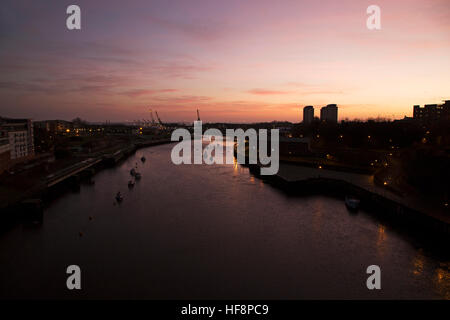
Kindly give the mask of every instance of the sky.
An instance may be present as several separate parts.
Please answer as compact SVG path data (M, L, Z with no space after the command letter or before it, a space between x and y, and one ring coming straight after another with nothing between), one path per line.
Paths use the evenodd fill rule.
M339 104L339 119L400 118L411 115L414 104L439 103L450 96L450 0L444 0L237 0L218 1L214 0L95 0L2 0L0 7L0 116L31 118L35 120L81 118L90 121L132 121L150 118L150 110L156 110L163 121L194 121L197 107L204 122L301 121L303 106L313 105L318 116L320 107L333 103ZM66 26L66 7L76 3L81 9L81 30L68 30ZM374 4L381 8L381 30L370 30L366 27L367 7Z

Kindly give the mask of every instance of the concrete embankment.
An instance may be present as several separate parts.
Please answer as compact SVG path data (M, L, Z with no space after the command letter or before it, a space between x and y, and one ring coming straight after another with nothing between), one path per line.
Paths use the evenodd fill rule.
M126 158L137 150L141 148L154 146L173 142L169 139L162 139L160 140L151 140L147 141L137 142L131 145L120 149L112 153L104 155L102 157L103 162L110 165L113 165L122 160Z
M249 165L250 171L256 176L292 195L325 194L335 196L343 199L348 195L355 196L361 200L361 208L375 215L394 221L398 224L423 235L450 238L450 215L440 208L434 208L428 204L412 197L400 196L374 184L373 176L313 168L281 163L278 175L268 176L261 176L259 165Z
M69 190L76 190L80 188L81 181L91 182L94 174L104 168L113 166L133 154L140 148L149 147L169 143L171 143L170 139L142 141L126 146L119 148L113 152L106 154L102 154L86 159L45 176L34 184L31 188L18 192L14 192L9 199L0 204L0 215L1 219L0 226L8 227L11 224L19 220L27 221L31 219L31 222L42 222L43 217L42 213L43 203L56 197Z

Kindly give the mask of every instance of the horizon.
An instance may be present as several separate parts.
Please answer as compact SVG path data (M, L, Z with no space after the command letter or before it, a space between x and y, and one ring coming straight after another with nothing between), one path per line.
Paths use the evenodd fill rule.
M145 122L151 121L150 119L140 119L125 121L119 120L115 121L107 120L95 120L95 121L78 117L75 117L71 119L55 118L40 119L36 119L24 117L11 117L0 115L0 119L19 119L30 120L34 122L58 121L73 122L78 119L83 122L87 124L97 125L106 124L136 125L136 123L142 122L145 120ZM294 125L303 123L303 117L300 121L278 120L256 121L243 122L241 121L209 121L199 120L203 123L208 124L215 124L213 123L222 124L252 124L275 123L289 123ZM396 119L389 118L385 117L369 117L364 119L360 118L354 118L338 119L337 123L346 122L367 122L371 121L380 122L391 122L397 120L402 120L405 118L412 118L412 116L405 116L404 118ZM188 124L198 120L194 119L190 121L163 121L163 123L168 124ZM320 119L316 114L314 117L315 120L320 121Z
M368 30L366 25L368 1L325 1L319 4L311 0L274 2L270 1L226 2L206 1L174 2L137 0L127 7L120 1L76 1L81 8L82 30L67 30L65 23L67 16L66 9L70 2L46 3L7 0L0 8L0 27L3 47L9 49L0 51L0 94L3 116L17 118L72 120L77 117L93 122L129 122L135 119L149 119L149 109L157 110L163 122L192 122L196 117L195 110L199 109L203 122L236 123L253 123L278 121L301 122L303 106L313 105L316 111L327 104L336 103L339 108L339 120L382 118L393 120L412 115L412 106L439 103L450 98L447 93L450 86L449 63L450 7L445 0L395 2L380 0L375 3L381 7L381 30Z
M121 301L139 300L147 304L145 314L181 318L231 318L290 319L307 315L310 300L311 310L352 313L355 301L450 300L450 0L130 0L4 0L0 6L0 245L0 300L6 301L115 301L112 310L116 315ZM54 306L33 303L30 309L34 317L40 306L56 312ZM124 315L135 309L124 304ZM101 313L109 308L102 302ZM402 311L412 308L401 303ZM17 314L17 302L11 304Z

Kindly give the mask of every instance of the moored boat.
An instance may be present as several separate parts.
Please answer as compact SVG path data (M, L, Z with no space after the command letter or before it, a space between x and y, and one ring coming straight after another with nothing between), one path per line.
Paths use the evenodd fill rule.
M346 196L345 199L345 204L348 210L353 211L357 211L359 208L360 204L360 200L354 197L350 196Z

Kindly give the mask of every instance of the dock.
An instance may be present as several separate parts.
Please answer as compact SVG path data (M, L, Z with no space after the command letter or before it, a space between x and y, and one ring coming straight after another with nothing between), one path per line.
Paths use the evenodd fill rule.
M402 195L392 192L388 189L374 184L374 175L363 174L300 166L281 162L278 173L273 176L259 176L259 165L248 165L252 173L271 184L292 194L301 195L309 193L322 194L332 194L340 197L344 197L349 194L360 198L362 207L383 216L399 220L404 224L413 225L422 231L435 235L441 235L446 238L450 237L450 213L434 204L427 202L419 195L414 194Z

